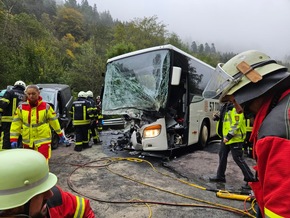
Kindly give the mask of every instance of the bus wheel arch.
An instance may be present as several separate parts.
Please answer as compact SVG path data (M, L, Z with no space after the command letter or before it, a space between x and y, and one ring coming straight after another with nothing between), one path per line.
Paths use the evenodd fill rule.
M199 149L204 149L206 146L209 140L210 130L210 124L209 120L205 119L202 122L199 135L198 145Z

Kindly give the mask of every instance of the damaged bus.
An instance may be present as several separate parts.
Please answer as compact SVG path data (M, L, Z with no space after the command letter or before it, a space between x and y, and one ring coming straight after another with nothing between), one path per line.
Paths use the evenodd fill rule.
M216 135L216 125L212 118L214 113L219 110L219 104L217 99L206 99L202 97L202 93L215 69L207 64L181 50L171 45L164 45L155 47L139 50L108 59L106 69L102 102L102 111L103 115L122 115L131 123L124 131L124 137L117 142L123 144L124 148L145 152L172 150L178 148L195 144L201 148L205 146L210 138Z

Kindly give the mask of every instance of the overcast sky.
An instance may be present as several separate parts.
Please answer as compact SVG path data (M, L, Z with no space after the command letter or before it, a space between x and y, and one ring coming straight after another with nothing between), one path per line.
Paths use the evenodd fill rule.
M158 22L165 24L169 32L175 32L183 41L190 42L195 41L198 43L214 43L217 51L231 51L236 53L251 49L259 50L266 53L273 58L283 60L286 55L290 55L290 0L88 0L90 5L96 4L98 12L109 11L113 19L117 19L123 21L130 21L136 18L150 17L156 15L158 18Z

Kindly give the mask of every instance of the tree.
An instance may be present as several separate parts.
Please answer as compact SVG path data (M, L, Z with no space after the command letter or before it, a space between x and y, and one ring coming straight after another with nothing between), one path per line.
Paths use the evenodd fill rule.
M63 7L62 7L58 10L57 15L55 21L55 26L57 35L60 40L63 37L67 34L71 34L75 37L76 41L80 41L83 40L84 36L84 28L83 30L84 19L83 15L78 11L73 8Z
M211 51L210 47L208 43L205 43L204 51L206 54L210 54L211 52Z
M65 0L65 5L64 3L65 7L70 7L76 9L78 8L78 5L76 0Z
M210 49L212 54L215 54L216 53L216 49L214 43L211 43L211 49Z
M46 27L46 28L50 33L51 34L55 35L54 34L55 32L54 28L55 28L54 24L49 15L50 14L43 13L41 17L40 21L42 24L42 25Z
M80 44L76 42L75 37L71 34L66 34L62 39L59 47L62 49L60 49L62 56L61 54L62 60L62 65L65 70L69 70L72 66L73 63L76 58L75 55L76 51L80 46Z
M81 90L85 91L90 90L94 93L99 94L101 91L103 80L102 74L105 70L106 60L104 56L100 55L95 51L92 40L91 40L84 43L80 46L70 69L65 74L65 78L67 78L69 84L71 84L72 89L76 91L81 91ZM84 86L85 88L87 90L84 90Z
M136 50L135 46L131 43L121 42L111 47L110 48L107 52L107 55L106 55L108 59L119 55L131 52Z
M202 44L201 43L198 47L198 53L204 53L204 45Z
M12 14L16 14L25 13L32 15L35 15L38 20L40 19L42 14L45 13L49 14L50 16L54 16L56 13L56 2L53 0L3 0L3 4L4 4L6 9L11 11Z
M142 19L138 18L136 18L133 22L133 24L137 31L137 35L138 33L139 31L139 35L135 38L140 42L135 44L141 44L142 41L144 45L137 46L140 48L144 48L152 46L160 45L164 44L166 35L167 34L166 25L161 22L157 22L158 18L157 16L153 16L151 17L146 17Z
M14 82L15 78L30 82L41 78L41 74L49 75L47 66L51 67L57 65L57 60L48 58L53 41L53 37L42 25L36 18L35 16L24 13L22 13L15 15L7 14L4 24L0 22L0 27L2 31L2 39L0 45L1 46L0 65L1 76L4 78L0 80L5 84L10 84ZM56 55L56 51L51 51L52 56ZM51 63L46 64L50 59ZM50 78L54 78L51 75Z
M168 37L166 39L166 43L173 45L180 48L184 47L184 45L182 41L176 33L170 33Z
M118 23L114 30L115 34L114 35L114 44L122 42L129 42L133 44L137 49L141 49L154 46L161 45L165 44L167 31L165 28L165 25L160 22L157 22L157 16L142 19L138 18L130 22L124 23Z
M193 53L197 53L198 52L198 48L196 43L194 40L191 45L191 49Z
M60 59L56 59L59 57L59 48L55 47L53 41L41 40L37 40L27 39L22 51L24 55L21 55L21 62L23 63L22 70L22 74L25 74L25 81L35 83L51 83L55 82L57 83L61 81L60 79L63 73L62 63Z
M113 26L114 24L113 19L109 11L105 11L100 13L99 12L99 16L101 24L108 26Z
M81 13L83 15L85 24L87 25L96 24L94 23L99 22L99 14L97 10L95 5L94 10L92 6L90 6L87 0L82 0L82 2L79 8L79 10Z
M14 15L14 19L17 24L18 28L18 31L17 31L20 37L32 37L36 39L40 39L47 36L49 34L45 27L43 27L41 23L38 21L34 15L30 15L25 13L21 13L15 16Z
M91 38L89 39L92 40L93 44L95 50L99 55L106 56L107 51L109 48L109 46L113 39L113 28L110 27L102 24L103 23L99 23L92 27L92 28L93 33Z

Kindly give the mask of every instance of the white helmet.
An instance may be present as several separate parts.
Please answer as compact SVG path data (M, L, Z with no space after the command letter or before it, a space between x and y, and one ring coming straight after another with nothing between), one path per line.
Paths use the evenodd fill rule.
M274 87L280 87L276 85L284 80L286 84L290 77L286 67L278 64L277 62L264 53L254 50L249 50L236 55L224 64L218 64L216 70L212 76L203 93L204 98L213 98L218 97L223 102L229 100L224 96L233 95L239 104L247 102L262 95Z
M93 92L89 90L89 91L86 92L88 98L89 97L93 97Z
M87 96L85 92L83 91L81 91L78 93L78 97L81 97L86 98Z
M8 149L8 150L0 152L0 166L1 164L0 173L1 177L0 190L0 211L15 208L21 206L25 204L32 198L37 195L45 192L52 188L57 182L57 176L49 172L49 168L45 158L42 154L36 151L29 149Z
M26 85L25 82L24 82L20 80L18 82L17 80L14 84L14 86L19 86L23 88L24 89L26 89Z

